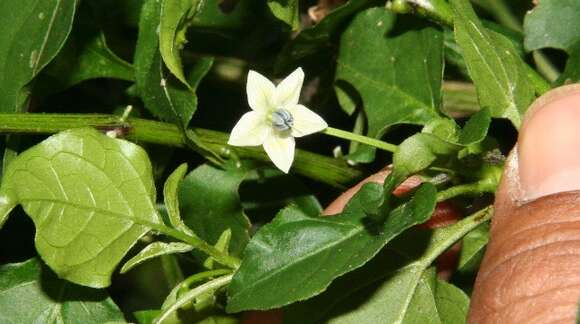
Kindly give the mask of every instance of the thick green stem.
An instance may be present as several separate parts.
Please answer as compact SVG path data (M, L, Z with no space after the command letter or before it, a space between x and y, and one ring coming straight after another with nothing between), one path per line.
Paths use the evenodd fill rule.
M70 128L91 127L106 131L110 130L117 132L120 136L136 142L150 143L183 148L187 148L187 140L177 126L167 123L137 118L129 118L123 121L120 116L99 114L0 114L0 134L10 134L14 133L27 134L53 134ZM344 161L301 150L297 150L292 170L302 175L330 185L339 189L345 189L364 176L361 170L348 166ZM269 162L270 160L260 147L231 147L227 145L228 134L204 129L193 129L203 144L226 157L233 153L241 158L249 158L260 161Z
M327 127L322 133L328 135L340 138L358 142L360 143L369 145L379 149L391 152L396 152L398 148L397 146L383 141L368 137L356 134L331 127Z

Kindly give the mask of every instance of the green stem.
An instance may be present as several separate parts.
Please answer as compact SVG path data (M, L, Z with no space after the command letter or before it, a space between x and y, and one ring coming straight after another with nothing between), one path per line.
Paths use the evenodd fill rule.
M556 80L560 75L560 71L557 69L543 52L539 50L532 51L532 54L538 70L545 78L552 82Z
M178 261L176 255L170 255L164 255L160 256L161 267L169 289L173 288L176 285L184 280L183 273L180 266L179 267Z
M475 87L472 83L452 81L445 81L443 84L443 111L454 118L462 118L470 116L480 110L480 108Z
M485 192L495 192L496 187L497 186L487 179L473 183L457 185L441 191L437 193L437 201L439 202L444 201L457 196L464 195L478 195Z
M137 118L129 118L122 121L120 116L100 114L0 114L0 134L18 133L23 134L52 134L72 128L91 127L105 131L110 130L116 130L126 138L136 142L149 143L182 148L187 148L187 140L178 127L172 124ZM348 187L363 177L363 171L349 166L344 161L297 149L295 159L292 170L302 175L330 185L341 190ZM221 152L226 158L233 153L241 158L247 158L267 162L271 161L260 147L231 147L227 145L228 134L204 129L194 129L200 140L206 146L216 152Z
M189 302L203 295L216 290L230 283L234 274L231 274L226 276L220 277L208 282L193 289L183 295L174 303L166 309L154 320L153 324L160 324L164 322L168 317L170 315Z
M321 132L327 135L349 140L372 146L376 148L394 153L398 150L397 146L383 141L361 135L356 134L346 131L330 127L328 127Z
M208 278L221 276L222 275L230 274L232 271L229 269L217 269L215 270L211 270L194 274L184 280L181 284L181 288L185 288L188 289L190 288L192 284L202 281Z
M207 254L221 264L236 270L239 266L241 261L239 259L229 255L208 244L208 243L196 236L189 235L177 230L161 224L146 222L140 222L144 225L156 231L186 243L199 250Z

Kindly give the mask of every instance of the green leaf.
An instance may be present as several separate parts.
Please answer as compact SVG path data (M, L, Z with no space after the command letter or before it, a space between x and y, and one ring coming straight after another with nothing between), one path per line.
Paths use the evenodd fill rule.
M304 60L311 57L332 57L334 48L333 45L340 29L352 15L363 8L370 6L369 0L351 0L331 11L324 19L312 27L304 29L293 39L288 42L278 56L276 62L276 69L280 72L291 70L297 65L301 65ZM320 64L321 60L316 60L316 64Z
M145 151L133 143L108 137L93 129L73 129L52 136L18 156L8 167L2 180L0 195L11 205L19 202L36 226L35 246L38 252L43 259L60 277L82 285L99 288L110 285L110 277L116 266L137 240L153 226L160 227L161 219L155 208L155 190L150 162Z
M436 303L436 271L434 267L431 267L425 270L418 283L402 322L403 323L441 323L440 315ZM379 300L369 302L376 306L376 302L389 302L381 298L380 299L382 290L379 287L379 293L372 297Z
M530 51L548 47L565 50L569 53L570 48L580 41L580 2L576 0L541 0L537 6L526 14L524 21L524 32L525 38L524 45L526 50Z
M375 256L386 243L406 229L427 219L431 214L435 205L435 188L430 184L421 186L410 201L393 210L382 224L373 223L368 216L376 212L385 197L382 186L375 184L366 184L349 203L342 214L331 217L308 217L297 209L291 206L281 211L272 222L264 226L252 239L245 250L242 264L236 273L229 287L229 301L226 310L233 312L249 309L266 309L278 307L314 296L320 293L336 278L361 266Z
M221 170L207 164L200 166L187 175L180 185L179 196L182 218L186 225L194 231L199 237L212 244L216 242L225 230L230 229L232 234L229 253L235 256L239 255L249 240L250 223L242 208L238 191L239 186L247 174L247 170L231 167L225 170Z
M441 30L411 16L398 16L383 8L371 8L358 14L341 36L336 79L336 84L343 92L350 93L354 90L360 95L368 123L367 136L379 138L394 124L407 123L422 125L439 116L443 67L443 36ZM374 149L362 145L358 150L365 150L355 160L362 162L367 162L373 159ZM353 112L351 104L342 107L349 113Z
M226 229L220 236L214 246L218 251L225 252L227 255L229 248L232 234L230 229ZM210 256L205 260L203 264L204 268L209 269L215 269L216 267L214 258Z
M457 140L453 142L452 137L448 136L445 140L434 134L422 132L406 138L398 147L398 151L393 154L393 171L386 179L385 183L388 193L392 191L403 181L410 176L426 169L438 160L447 161L452 161L458 158L461 150L475 144L482 142L486 137L491 121L490 114L487 109L483 109L472 116L461 131L457 135Z
M174 242L170 243L158 242L154 242L147 246L136 255L126 262L119 272L124 273L130 270L136 266L149 260L160 256L178 253L183 253L191 251L193 247L189 245L184 243Z
M452 324L462 324L466 323L469 303L469 297L458 288L444 281L436 279L436 271L433 266L424 271L424 272L413 296L403 322L407 324L415 323Z
M484 223L476 228L465 236L463 240L457 268L462 272L469 271L477 271L479 264L482 260L485 249L489 240L489 223Z
M159 31L159 48L164 62L173 75L183 83L186 87L190 87L186 79L183 69L181 57L181 51L187 41L185 34L193 18L199 9L205 2L202 0L161 0Z
M191 75L191 85L186 86L178 81L170 74L166 73L159 50L159 40L157 34L157 29L159 25L160 3L154 0L149 0L144 4L140 21L139 33L134 61L136 84L142 99L147 109L160 119L173 123L183 128L187 127L197 108L197 97L194 92L195 88L211 67L213 59L209 58L203 58L196 64Z
M161 313L161 310L143 310L135 312L133 314L136 319L138 324L149 324L153 323L154 319Z
M0 83L0 112L20 112L24 110L24 105L28 98L30 91L27 86L34 78L59 52L71 30L74 16L78 1L70 0L64 1L42 0L2 0L0 4L0 12L5 13L0 21Z
M299 29L300 25L299 0L268 0L267 3L270 10L275 17L289 25L293 31Z
M108 48L104 34L94 14L91 4L87 2L83 2L78 10L76 23L63 48L53 61L46 68L42 75L45 79L39 82L39 86L49 87L44 91L51 93L61 91L86 80L98 78L111 78L129 81L134 81L134 71L132 65L120 58Z
M556 83L560 85L565 84L569 84L576 83L580 81L580 37L577 43L573 45L567 50L568 54L568 59L567 59L565 68L563 72L560 76Z
M445 141L434 135L426 133L419 133L408 138L399 145L398 150L393 156L393 161L394 169L387 179L396 179L396 183L393 184L393 188L409 176L425 169L431 165L438 157L451 157L460 150L463 146Z
M442 324L461 324L466 323L469 307L470 299L461 289L445 281L439 280L437 281L436 302L440 315Z
M86 80L101 78L110 78L128 81L134 81L134 71L132 65L120 58L108 48L104 34L102 32L98 32L91 37L83 39L71 38L71 47L63 49L62 55L57 56L54 62L47 69L47 74L54 77L61 83L62 90ZM72 43L76 40L76 44ZM81 35L86 37L86 34Z
M111 321L124 322L123 314L115 304L107 295L105 291L78 286L57 278L51 271L45 268L39 260L31 259L21 263L8 264L0 266L0 308L2 312L1 317L3 323L88 323L100 324Z
M403 323L423 323L446 324L462 324L466 322L469 303L469 297L460 289L444 281L436 279L436 271L433 266L424 271L423 275L412 298Z
M445 118L437 118L430 121L423 127L422 132L432 134L446 141L451 142L457 142L458 140L459 128L457 124L454 119L443 117Z
M298 324L321 323L351 323L355 324L372 323L410 323L413 318L424 317L420 312L426 311L434 315L436 306L439 317L429 318L427 322L419 321L415 323L430 323L430 319L438 323L464 323L456 321L467 311L467 297L455 287L451 287L439 281L435 284L429 277L430 267L436 258L473 229L490 219L492 210L488 207L460 221L456 224L430 231L414 228L407 231L388 244L379 255L363 267L338 279L322 294L309 300L290 306L285 313L285 322ZM424 296L435 295L435 304Z
M167 210L169 221L172 227L181 231L182 232L190 235L194 233L184 224L180 214L178 193L179 191L179 186L185 175L187 171L187 164L183 163L168 177L165 183L164 188L164 200L165 206Z
M477 90L480 106L484 108L489 108L493 117L507 118L518 128L521 123L522 117L535 95L535 90L527 75L525 64L508 38L498 33L485 28L481 23L467 0L451 0L454 15L455 35L457 42L461 48L470 75L475 84Z
M491 122L491 114L488 108L483 108L469 119L463 128L459 136L458 143L464 145L469 145L477 143L483 141L488 132L489 127Z

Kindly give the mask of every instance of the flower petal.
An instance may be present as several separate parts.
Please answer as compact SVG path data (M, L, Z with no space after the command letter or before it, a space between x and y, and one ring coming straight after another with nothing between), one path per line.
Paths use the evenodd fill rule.
M279 134L274 133L266 139L263 145L264 149L274 164L278 168L285 173L288 173L294 159L295 141L293 137L288 135L284 136L280 136Z
M266 122L265 114L255 111L251 111L244 114L234 127L230 135L228 142L229 145L240 146L253 146L262 145L269 134L271 129Z
M321 131L328 127L328 124L317 114L312 111L306 107L302 105L297 105L288 111L292 114L293 119L292 136L296 137L300 137L304 136Z
M248 74L246 90L248 99L248 103L250 107L254 110L259 111L267 111L274 107L274 96L276 92L276 88L272 82L265 77L259 73L252 70L250 70Z
M297 69L280 82L276 88L276 92L275 103L277 108L283 108L296 105L298 103L300 94L304 79L304 73L301 68L297 68Z

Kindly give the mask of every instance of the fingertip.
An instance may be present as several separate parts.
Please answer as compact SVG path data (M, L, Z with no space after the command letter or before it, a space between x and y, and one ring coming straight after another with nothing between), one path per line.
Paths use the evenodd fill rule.
M580 84L575 84L554 89L538 99L530 108L524 122L519 136L517 150L519 170L519 178L522 201L528 201L556 193L580 189Z

